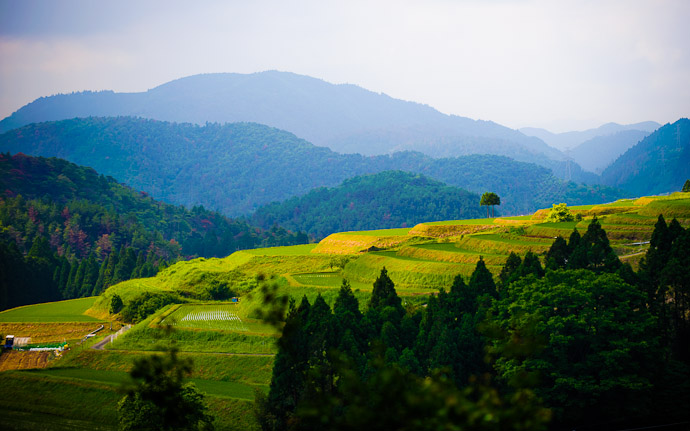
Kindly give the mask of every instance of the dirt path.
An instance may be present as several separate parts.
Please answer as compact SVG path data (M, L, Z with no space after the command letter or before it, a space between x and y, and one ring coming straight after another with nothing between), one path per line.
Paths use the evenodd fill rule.
M119 330L115 333L107 336L104 339L90 347L93 349L98 350L104 350L105 345L112 341L112 340L126 331L132 327L129 325L125 325Z
M627 258L636 256L640 255L645 254L647 253L646 249L645 251L637 252L632 254L624 255L623 255L618 258L624 259L622 258Z

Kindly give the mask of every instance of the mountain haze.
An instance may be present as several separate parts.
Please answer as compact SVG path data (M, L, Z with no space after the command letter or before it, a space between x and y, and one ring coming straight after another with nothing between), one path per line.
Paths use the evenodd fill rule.
M552 169L553 161L564 160L563 154L538 139L492 122L442 114L429 106L400 100L348 84L334 85L318 79L286 72L269 71L251 74L236 74L230 73L197 75L179 79L141 93L85 92L42 97L28 104L0 122L0 133L32 123L93 116L134 116L174 122L206 123L255 122L288 131L319 146L324 146L341 153L359 153L365 155L377 155L406 150L417 151L435 157L448 157L472 154L487 154L504 155L520 161L533 162Z
M599 173L614 161L627 150L635 145L649 134L648 132L639 130L625 130L613 134L598 136L582 143L570 151L569 155L573 160L583 168L589 171Z
M612 135L623 131L634 130L650 133L662 126L654 121L649 121L626 125L622 125L615 123L608 123L596 128L590 129L583 131L573 131L561 133L553 133L545 129L526 127L518 130L528 136L536 137L551 146L559 150L564 151L569 148L574 148L583 143L596 137Z
M491 189L502 197L502 210L506 213L523 213L566 200L569 204L606 202L617 199L619 191L598 187L584 187L558 180L548 169L533 164L517 162L506 157L481 155L436 159L414 152L368 157L356 154L338 154L326 148L314 146L290 133L262 125L249 123L194 125L122 117L76 119L29 125L0 135L0 151L21 152L33 155L64 158L78 164L85 165L165 201L190 206L201 204L230 216L246 214L265 204L304 194L317 187L336 186L347 178L389 170L401 170L420 174L479 194Z
M622 155L602 173L602 180L605 184L623 189L633 195L645 195L666 193L680 190L686 180L690 178L690 120L684 117L672 124L666 124L627 151Z

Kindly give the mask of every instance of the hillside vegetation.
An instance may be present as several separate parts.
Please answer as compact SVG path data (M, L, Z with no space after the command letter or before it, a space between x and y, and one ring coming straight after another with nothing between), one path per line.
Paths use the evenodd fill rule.
M60 159L35 158L23 155L0 154L0 252L3 275L0 281L0 310L19 305L98 294L108 286L124 280L155 275L158 269L180 259L198 256L225 256L236 250L264 245L283 245L307 242L306 234L293 234L277 227L265 231L241 221L233 220L199 206L190 210L156 201L146 194L138 192L94 171Z
M473 218L481 215L481 210L478 206L479 196L455 187L451 187L423 176L399 171L388 171L377 174L354 177L333 188L317 188L302 196L289 199L280 203L273 203L259 208L250 218L251 223L266 228L276 224L295 231L304 231L320 239L332 233L342 231L364 230L411 227L423 221L438 219L450 219Z
M422 174L430 178L477 193L492 190L501 196L503 213L525 213L562 201L579 204L606 202L620 197L620 191L606 187L578 185L558 179L547 169L532 164L517 162L506 157L482 155L435 159L418 153L404 152L383 156L367 157L353 154L343 155L322 147L316 147L290 133L258 124L242 123L198 126L121 117L76 119L30 125L0 135L0 150L41 156L58 157L91 167L157 199L189 206L200 205L232 216L248 214L262 205L305 194L315 188L334 186L353 176L395 170Z
M690 177L690 120L684 117L672 124L666 124L631 148L622 155L602 173L602 183L623 189L632 195L638 195L664 193L680 190L685 181Z
M632 200L622 200L610 204L567 207L578 220L559 222L544 222L549 210L541 210L530 216L441 221L417 224L413 228L342 232L329 235L317 244L238 251L223 259L198 259L173 265L152 278L133 280L108 288L94 306L100 312L107 311L113 295L118 294L125 303L147 292L169 292L180 301L190 298L203 299L213 285L224 284L236 295L245 295L266 279L280 280L280 291L288 292L298 299L303 293L313 298L317 292L337 291L341 277L349 280L362 295L369 291L381 268L385 266L403 296L411 298L418 294L427 294L440 287L447 287L457 275L470 276L481 256L489 271L497 276L511 253L523 255L530 251L543 258L557 236L568 238L575 229L584 232L594 216L606 231L616 254L636 268L660 214L670 220L675 218L683 225L690 226L690 193L678 193L665 197L648 197ZM247 315L251 314L251 304L247 303Z

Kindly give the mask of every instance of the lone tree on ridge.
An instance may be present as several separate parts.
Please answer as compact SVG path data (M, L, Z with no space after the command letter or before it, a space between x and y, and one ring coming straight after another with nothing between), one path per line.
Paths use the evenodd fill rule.
M486 206L491 206L491 215L493 218L494 212L494 205L500 205L500 197L496 193L492 192L485 192L482 196L480 202L480 206ZM489 216L489 208L487 207L487 219Z

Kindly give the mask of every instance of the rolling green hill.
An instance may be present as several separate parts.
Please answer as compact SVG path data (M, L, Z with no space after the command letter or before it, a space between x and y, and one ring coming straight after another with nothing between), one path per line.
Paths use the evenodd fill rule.
M478 205L480 196L455 187L451 187L423 176L399 171L386 171L381 173L351 178L334 188L317 188L303 196L289 199L281 203L273 203L259 208L250 218L251 223L266 228L276 224L292 230L304 231L320 239L331 233L342 231L382 229L413 226L420 222L435 219L451 219L470 218L480 216L482 212Z
M305 194L315 188L334 186L353 176L395 170L419 173L433 179L477 193L492 191L501 196L503 213L526 213L562 201L580 204L608 202L620 197L619 191L604 187L579 185L559 180L548 169L498 156L480 155L435 159L418 153L402 152L390 155L369 157L353 154L338 154L326 148L314 146L290 133L261 125L248 123L193 125L121 117L117 118L87 118L29 125L0 135L0 150L41 156L60 157L93 168L153 197L168 202L190 206L200 205L233 216L248 214L262 205Z
M421 223L411 228L333 233L316 244L238 251L223 259L199 259L178 263L164 270L156 277L129 281L109 288L94 306L94 310L106 311L114 294L118 294L126 302L145 292L166 291L183 298L193 298L216 282L225 283L242 296L257 286L256 274L281 281L281 289L298 299L304 294L313 297L328 290L335 294L342 278L348 279L364 296L384 265L402 295L427 294L448 285L457 274L469 277L481 255L492 273L496 276L512 251L522 256L529 251L541 255L547 251L556 236L568 237L575 227L583 233L593 216L597 216L618 255L636 266L645 241L649 241L659 213L669 219L676 218L685 226L690 225L690 193L677 193L667 197L646 197L633 200L622 200L609 204L570 207L574 214L582 216L582 220L556 223L543 221L549 210L541 210L530 216L441 221ZM245 315L251 315L254 303L247 303Z

